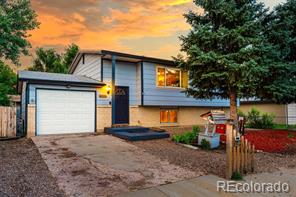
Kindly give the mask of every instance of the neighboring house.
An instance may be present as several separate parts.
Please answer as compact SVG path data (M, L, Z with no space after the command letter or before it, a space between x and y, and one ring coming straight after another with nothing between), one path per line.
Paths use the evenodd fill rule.
M282 124L295 125L296 123L296 105L295 103L291 104L278 104L271 102L261 101L254 99L250 100L241 100L240 103L239 109L246 114L253 108L255 108L261 112L262 113L269 113L274 114L275 117L274 122L278 124Z
M188 85L188 78L187 73L183 72L175 66L173 61L161 59L102 50L103 51L82 51L77 54L70 68L70 75L22 71L19 74L19 92L22 92L22 113L27 134L30 136L35 135L64 133L97 132L103 131L104 127L109 127L113 125L137 125L150 127L171 126L181 126L203 124L200 115L211 109L227 109L229 106L229 101L216 99L210 100L197 100L188 96L183 92Z

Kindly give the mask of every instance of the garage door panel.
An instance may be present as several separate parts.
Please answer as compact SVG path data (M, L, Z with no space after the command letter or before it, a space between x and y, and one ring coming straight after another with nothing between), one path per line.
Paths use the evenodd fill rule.
M41 90L37 90L37 135L48 134L75 133L90 132L94 132L95 128L95 93L93 92L72 91L52 90L43 90L39 89Z

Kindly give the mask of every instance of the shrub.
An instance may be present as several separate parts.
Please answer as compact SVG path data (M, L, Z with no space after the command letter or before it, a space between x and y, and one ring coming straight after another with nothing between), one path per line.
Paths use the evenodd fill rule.
M261 122L261 128L269 129L273 128L274 123L273 122L275 116L272 114L265 113L262 115Z
M197 138L199 131L200 133L200 128L198 126L194 126L192 132L188 131L182 134L177 134L173 136L172 140L177 143L181 143L190 144L194 143Z
M201 148L205 150L210 150L211 149L210 142L205 139L202 139L201 144Z
M240 172L236 171L232 174L231 179L232 180L243 180L243 178Z
M175 134L177 135L173 135L172 140L177 143L180 143L182 139L182 136L180 135Z
M193 132L188 132L184 133L183 137L183 141L185 144L189 144L193 143L196 138L196 137Z
M239 117L244 117L245 120L247 117L247 115L245 113L238 109L237 114Z
M192 132L196 134L197 135L198 135L200 131L200 127L198 126L193 126L193 128Z
M253 128L264 129L268 129L273 128L274 124L273 122L274 118L274 116L273 114L265 113L261 116L260 111L259 112L256 108L252 108L250 112L248 112L247 121L247 127Z
M252 128L258 128L258 127L260 124L260 113L256 108L252 108L250 112L248 112L248 126Z

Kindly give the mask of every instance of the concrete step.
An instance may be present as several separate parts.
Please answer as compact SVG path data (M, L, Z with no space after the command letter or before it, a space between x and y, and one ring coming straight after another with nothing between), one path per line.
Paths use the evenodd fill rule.
M143 132L148 132L149 130L149 128L137 126L129 126L127 127L107 127L103 130L107 133L122 132L138 133Z
M159 132L143 127L132 126L128 127L124 127L110 128L105 128L105 132L107 133L126 140L135 141L145 140L160 139L167 138L170 136L169 133L163 132Z

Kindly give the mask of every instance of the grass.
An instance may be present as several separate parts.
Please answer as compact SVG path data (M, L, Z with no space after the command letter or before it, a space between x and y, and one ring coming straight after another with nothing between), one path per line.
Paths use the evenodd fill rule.
M273 129L296 129L296 125L292 125L280 124L274 124Z
M273 129L285 130L288 129L296 129L296 125L292 125L280 124L274 124L272 128ZM245 128L251 128L248 123L247 125L246 123Z
M238 180L243 180L243 177L240 172L236 171L232 174L231 179L231 180L240 181Z

